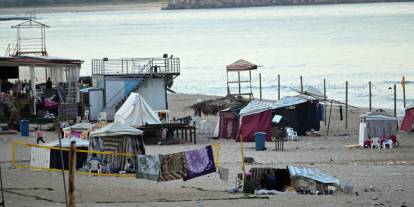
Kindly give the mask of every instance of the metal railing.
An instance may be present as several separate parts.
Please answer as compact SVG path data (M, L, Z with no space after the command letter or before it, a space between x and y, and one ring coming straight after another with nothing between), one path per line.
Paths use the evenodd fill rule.
M101 59L92 59L92 75L135 75L150 74L148 75L157 74L170 74L179 75L180 71L180 62L179 58L139 58L117 59L110 59L105 58Z

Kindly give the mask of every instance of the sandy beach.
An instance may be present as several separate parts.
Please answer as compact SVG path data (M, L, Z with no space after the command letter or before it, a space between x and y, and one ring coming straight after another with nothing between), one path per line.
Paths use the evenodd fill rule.
M30 12L34 12L35 14L44 13L60 13L83 12L106 11L112 11L135 10L160 10L166 4L161 2L153 2L149 3L123 3L101 4L74 4L53 6L39 7L24 7L4 8L0 8L0 14L9 15L24 15Z
M357 127L360 113L367 111L359 108L349 110L349 129L344 129L344 122L339 120L337 109L333 109L331 120L330 136L325 136L326 129L322 121L321 137L301 137L300 141L285 142L285 151L273 151L273 143L266 143L268 151L254 151L254 143L245 143L245 156L253 157L257 163L253 165L247 165L247 168L266 166L283 168L289 165L317 168L330 175L337 177L341 182L348 181L352 183L354 190L353 194L346 194L339 192L333 195L301 195L293 192L282 195L269 195L265 196L245 195L241 193L231 194L225 192L228 187L234 185L235 175L241 171L240 152L240 144L232 140L216 139L208 139L212 136L208 134L199 134L198 145L188 144L162 146L158 145L147 145L147 154L164 154L188 150L215 143L220 143L222 166L230 169L230 177L228 181L220 180L218 174L214 173L185 182L181 180L170 181L162 183L132 178L118 177L100 177L84 175L76 175L76 206L194 206L199 198L204 206L338 206L414 206L414 200L412 196L414 192L414 153L413 134L399 133L400 146L392 149L380 150L371 150L358 148L350 149L344 145L358 144ZM6 206L64 206L64 198L61 173L24 169L14 169L10 167L11 153L11 141L35 142L34 136L24 137L14 134L12 135L0 135L0 157L5 189ZM192 115L193 112L185 107L197 102L214 97L202 95L172 94L169 98L169 107L173 116ZM56 139L56 133L48 132L46 136L46 142ZM200 118L210 121L212 126L217 118L213 116Z

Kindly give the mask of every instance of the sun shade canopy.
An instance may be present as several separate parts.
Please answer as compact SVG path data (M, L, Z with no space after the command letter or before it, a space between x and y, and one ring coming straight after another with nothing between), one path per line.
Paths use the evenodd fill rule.
M226 69L229 71L241 71L252 70L257 69L258 66L245 60L241 59L240 59L235 62L231 64L226 66Z

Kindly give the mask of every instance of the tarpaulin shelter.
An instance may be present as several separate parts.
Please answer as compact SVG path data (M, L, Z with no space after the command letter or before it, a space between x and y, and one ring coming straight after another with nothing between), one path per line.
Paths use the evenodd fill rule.
M89 123L77 123L77 124L67 127L63 128L63 131L67 132L72 136L76 137L81 138L81 134L90 130L93 126L93 124Z
M413 131L414 129L414 106L410 106L405 109L405 113L401 126L400 130L403 131L408 131L406 132Z
M59 139L51 142L43 144L41 145L52 148L44 148L32 147L31 154L31 161L30 163L31 167L37 167L55 169L62 169L61 156L59 146ZM64 165L64 169L68 170L69 162L69 152L68 150L72 141L76 141L76 150L88 150L89 145L89 141L85 140L75 137L71 137L67 138L61 139L61 147L67 150L62 150L63 159ZM87 159L87 153L81 152L76 152L76 169L81 168Z
M367 134L363 137L366 138L372 138L376 137L381 138L389 138L392 136L396 136L397 134L397 130L398 122L397 118L393 116L382 110L378 110L376 111L367 112L361 116L361 122L364 122L366 125L366 130Z
M247 142L251 142L255 141L254 136L256 132L262 132L266 133L266 141L271 141L272 115L272 106L276 102L261 101L253 100L246 106L242 109L239 114L240 118L239 123L239 127L236 138L236 141L240 141L240 134L243 138L243 141Z
M124 153L137 154L145 154L145 148L142 136L143 135L143 131L121 123L112 123L97 130L90 132L90 149L94 151L107 152L112 152L117 154L111 154L99 155L101 160L111 164L114 166L114 170L122 170L127 162L127 158L128 156Z
M288 126L294 129L300 135L306 135L306 132L311 130L320 131L320 122L323 116L322 114L324 110L321 107L318 100L309 96L303 95L298 95L296 96L288 96L284 97L277 102L273 108L274 115L275 114L283 116L283 121L276 125L281 128L287 127Z
M124 103L115 114L115 122L126 124L133 127L138 127L142 126L146 124L162 124L158 116L155 111L151 108L140 94L132 92Z
M304 135L308 131L312 130L319 131L320 127L320 120L323 116L317 112L322 112L324 110L319 109L318 100L314 98L304 95L299 95L295 96L287 96L278 101L261 101L253 100L245 107L240 112L240 120L239 135L235 138L238 142L240 133L246 141L254 141L254 133L259 132L266 132L266 141L270 141L272 123L272 119L275 114L282 116L284 121L279 124L287 125L285 126L278 126L282 128L288 126L297 131L299 135Z
M237 136L237 132L239 127L239 114L240 110L246 105L239 105L220 111L219 114L219 130L218 137L227 139L234 138Z

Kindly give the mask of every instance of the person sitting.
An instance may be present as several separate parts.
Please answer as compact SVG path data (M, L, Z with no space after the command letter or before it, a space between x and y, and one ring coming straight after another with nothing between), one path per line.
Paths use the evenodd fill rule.
M52 89L52 83L50 79L50 77L48 77L46 84L46 89Z
M131 158L128 158L127 161L126 166L125 164L124 170L126 173L130 173L134 172L134 166L133 166Z

